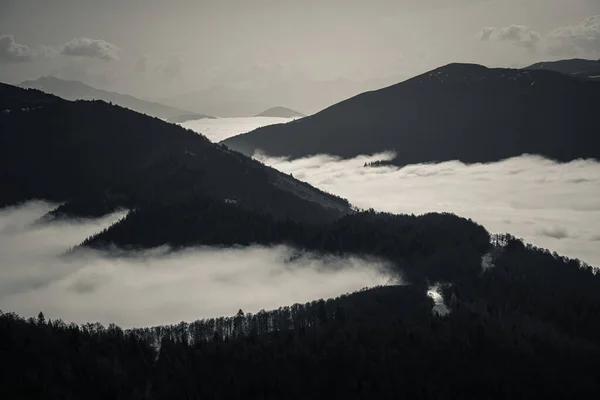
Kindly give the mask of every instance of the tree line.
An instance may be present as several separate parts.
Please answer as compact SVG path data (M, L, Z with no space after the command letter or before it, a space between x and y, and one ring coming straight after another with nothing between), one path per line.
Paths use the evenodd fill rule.
M442 318L431 312L433 303L421 285L378 287L327 300L319 300L251 314L240 311L232 317L210 318L153 327L123 330L114 325L86 324L80 326L40 317L26 320L8 312L0 316L0 349L6 368L0 390L1 398L125 398L129 399L242 398L320 398L343 397L354 399L412 397L429 399L454 398L529 398L533 397L568 398L598 393L597 362L600 352L600 324L597 320L600 303L600 277L596 270L576 259L570 259L524 243L510 235L492 236L493 268L455 277L443 285L442 294L451 312Z

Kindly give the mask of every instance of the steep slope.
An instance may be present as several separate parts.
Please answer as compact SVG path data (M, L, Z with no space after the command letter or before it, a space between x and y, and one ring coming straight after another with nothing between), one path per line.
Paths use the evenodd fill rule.
M69 81L49 76L47 77L41 77L36 80L26 81L18 85L20 87L37 89L48 93L53 94L68 100L102 100L106 102L110 102L135 111L156 117L167 119L177 117L190 112L153 102L142 100L132 96L98 89L92 87L78 81Z
M395 163L400 164L453 160L468 162L487 162L528 153L538 154L564 161L584 157L600 157L600 137L593 132L600 122L596 105L600 103L600 84L545 70L527 71L508 69L489 69L483 66L466 64L450 64L393 86L359 95L332 106L316 114L290 123L269 126L222 141L226 146L249 155L260 149L270 155L300 157L321 153L349 157L395 149L398 155Z
M267 212L277 217L316 221L332 219L344 214L349 208L347 201L325 193L235 152L214 144L204 137L184 128L116 106L98 101L68 101L33 90L26 90L2 84L0 88L0 104L3 110L11 110L0 115L0 206L35 198L63 201L104 197L110 200L110 207L136 207L149 203L167 204L185 199L207 196L222 201L228 199L240 207Z
M527 70L546 70L553 71L582 78L593 80L600 81L600 60L574 59L569 59L567 60L562 60L550 62L540 62L525 68Z
M288 108L279 106L280 107L274 107L264 111L261 113L256 115L256 117L267 117L288 118L301 117L305 117L306 115Z

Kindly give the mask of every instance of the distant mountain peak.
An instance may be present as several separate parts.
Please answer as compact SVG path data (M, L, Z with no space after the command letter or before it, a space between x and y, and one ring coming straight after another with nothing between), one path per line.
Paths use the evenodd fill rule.
M95 88L80 81L67 80L52 76L42 76L34 80L25 81L16 86L23 88L30 88L37 89L58 96L67 100L101 100L109 103L113 103L132 110L159 118L168 119L191 113L185 110L179 109L161 104L140 99L130 95Z
M58 86L56 85L62 85L71 88L78 87L82 89L95 90L95 89L88 85L80 81L74 80L67 80L53 76L41 76L34 80L29 80L25 81L18 85L19 87L28 88L36 88L40 89L46 87L50 89Z
M291 109L281 106L273 107L266 110L259 114L255 115L257 117L269 117L288 118L301 117L305 117L306 115Z

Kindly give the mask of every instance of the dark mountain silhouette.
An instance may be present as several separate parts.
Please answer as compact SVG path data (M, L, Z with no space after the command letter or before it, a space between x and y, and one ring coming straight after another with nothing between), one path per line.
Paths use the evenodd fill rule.
M323 153L346 157L395 150L398 156L394 162L399 165L414 163L457 160L469 163L494 161L527 153L537 154L563 161L584 157L600 157L600 137L594 134L594 128L600 124L600 116L595 105L600 103L600 83L578 79L552 71L538 70L490 69L479 65L463 64L450 64L387 88L364 93L334 105L316 114L290 123L268 126L222 141L228 147L250 155L259 149L270 155L294 158Z
M146 203L163 204L198 197L209 197L222 201L230 201L241 207L264 211L276 217L315 221L331 219L344 214L350 208L347 201L323 192L240 154L214 144L204 137L184 128L117 106L98 101L68 101L32 89L27 90L0 83L0 161L0 206L38 198L71 203L66 210L85 210L84 214L95 214L89 207L90 199L100 199L106 209L138 207Z
M41 77L35 80L25 81L17 86L24 88L31 88L55 95L68 100L101 100L112 103L145 114L160 118L167 119L190 113L186 111L161 104L140 99L126 94L122 94L94 88L79 81L71 81L50 76L46 77Z
M255 116L260 117L269 117L288 118L301 117L305 117L306 115L288 108L284 107L273 107Z
M259 244L264 245L283 244L320 253L346 255L369 255L386 259L408 280L415 284L424 282L425 277L433 281L446 280L471 273L478 274L481 269L481 257L489 249L490 235L483 227L471 221L452 214L428 214L420 216L398 215L365 211L350 214L330 223L310 224L293 221L275 220L267 215L209 199L195 199L168 205L148 205L131 212L118 223L84 241L85 246L100 248L115 245L123 248L144 249L165 245L176 248L200 245L242 245ZM199 231L198 226L206 227Z
M241 308L235 315L125 330L113 324L88 323L78 326L40 313L35 318L24 319L10 312L0 312L0 351L7 366L0 389L1 398L178 399L200 398L329 399L417 398L422 399L461 398L467 399L546 398L579 398L600 391L596 365L600 352L600 275L579 262L524 244L509 234L493 237L493 269L456 278L440 290L450 313L445 316L436 315L434 304L421 285L375 287L332 299L285 305L273 310L246 314Z
M206 119L215 119L215 117L214 117L209 116L201 114L190 113L186 114L183 114L175 117L169 118L167 120L168 122L177 123L182 123L193 120Z
M546 70L558 72L577 77L600 81L600 60L576 59L566 59L568 60L563 60L548 62L540 62L525 68L527 70Z

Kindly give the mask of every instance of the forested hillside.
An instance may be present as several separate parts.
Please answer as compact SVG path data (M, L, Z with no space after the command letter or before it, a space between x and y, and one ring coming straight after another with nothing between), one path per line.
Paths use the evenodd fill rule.
M299 249L309 250L327 254L349 254L381 257L394 263L396 269L404 274L405 278L414 283L423 283L426 276L430 279L445 280L464 274L477 273L481 270L481 257L489 248L489 234L483 227L469 220L450 214L440 214L434 213L418 216L378 213L372 210L350 214L328 224L305 224L290 220L275 220L267 215L241 209L233 204L225 204L207 199L175 204L168 207L150 207L133 211L121 221L85 241L84 245L99 248L115 246L132 249L145 249L168 244L175 248L198 245L214 245L287 244Z
M332 220L350 210L348 201L323 192L240 154L214 144L204 137L184 128L116 106L99 101L68 101L34 90L26 90L2 84L0 90L0 148L0 206L36 199L77 203L69 208L83 210L90 215L97 215L102 209L131 208L148 203L166 204L200 196L233 201L240 207L258 209L280 218L314 221ZM89 199L95 199L99 209L91 211Z
M600 388L596 372L600 348L598 315L600 276L577 260L570 260L524 244L510 235L494 237L493 267L445 286L443 293L451 313L443 318L432 313L433 302L420 287L412 285L375 288L340 297L250 314L239 311L235 316L124 331L113 325L106 327L99 324L69 325L59 320L46 320L43 315L26 321L12 314L0 316L0 350L9 368L3 374L4 384L0 386L0 394L5 399L20 393L20 398L103 398L159 399L186 398L324 398L339 397L360 399L409 397L435 399L452 397L501 399L538 397L571 398L597 393Z

